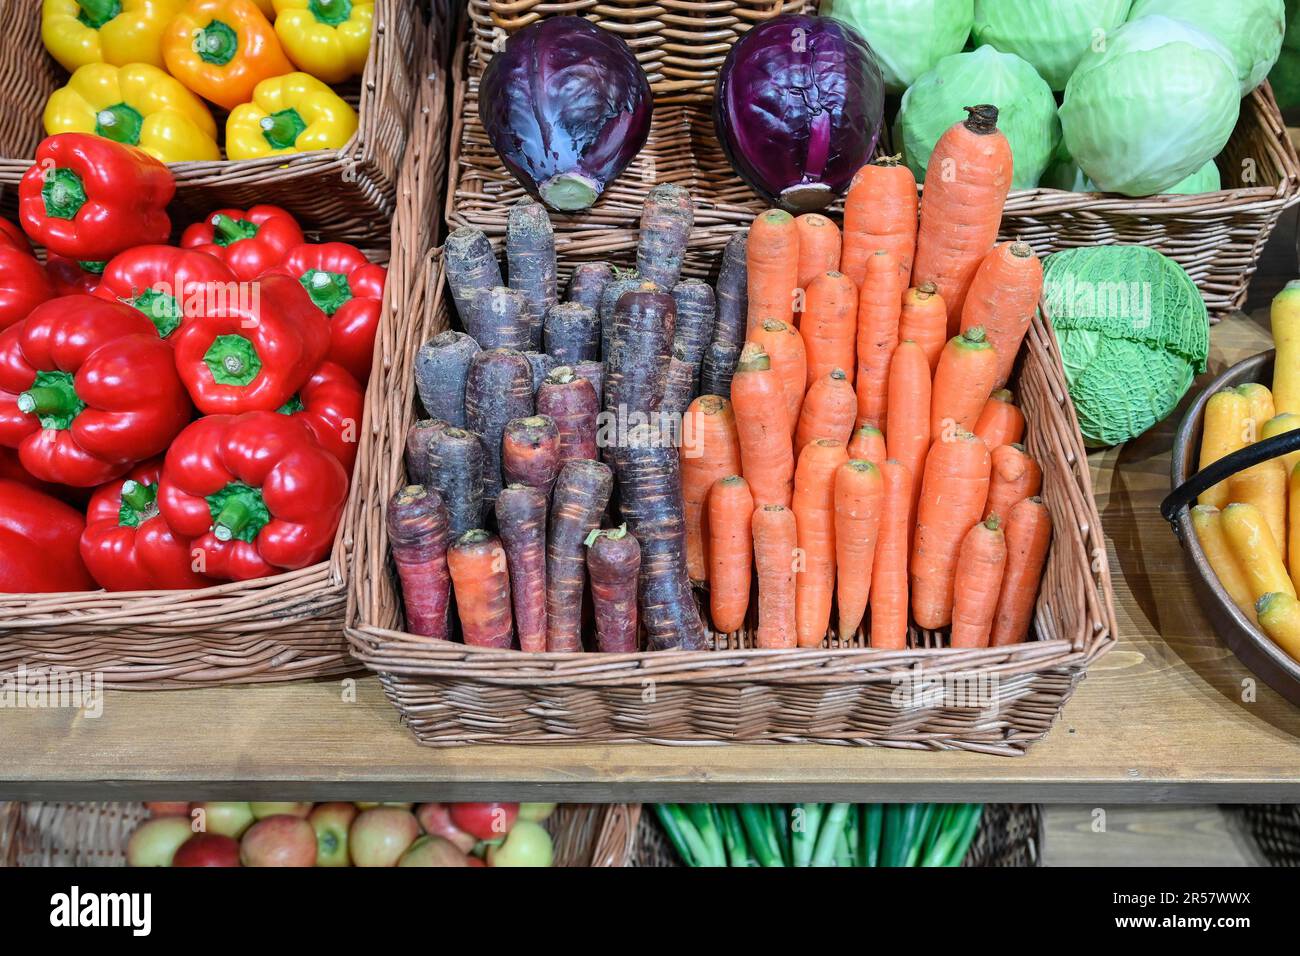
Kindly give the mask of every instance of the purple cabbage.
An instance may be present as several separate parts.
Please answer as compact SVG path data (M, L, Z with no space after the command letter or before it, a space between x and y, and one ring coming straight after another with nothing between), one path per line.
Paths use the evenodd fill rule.
M721 69L715 91L714 118L719 137L733 169L761 196L796 213L822 208L846 190L855 172L871 161L880 134L884 107L884 81L874 53L864 38L851 27L830 18L790 14L777 17L751 29L731 49Z
M590 207L608 184L617 178L641 149L649 133L653 100L647 76L623 39L577 16L542 19L513 34L489 63L479 86L479 115L492 144L506 167L532 195L559 211L577 211Z

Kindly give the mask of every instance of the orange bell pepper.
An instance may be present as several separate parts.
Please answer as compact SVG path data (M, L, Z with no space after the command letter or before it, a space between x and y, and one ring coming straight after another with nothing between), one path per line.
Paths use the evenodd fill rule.
M228 110L251 99L255 87L262 80L292 72L294 68L286 56L272 25L252 0L192 0L171 22L163 38L163 56L169 72L197 94Z

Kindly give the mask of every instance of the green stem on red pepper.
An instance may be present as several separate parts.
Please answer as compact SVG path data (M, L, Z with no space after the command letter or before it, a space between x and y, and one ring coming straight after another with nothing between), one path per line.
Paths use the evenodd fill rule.
M42 191L46 217L69 220L73 219L88 199L81 177L73 170L63 167L55 167L45 172Z
M333 316L352 296L347 274L310 269L301 276L300 281L314 303L328 316Z
M143 125L143 118L140 112L125 103L118 103L100 110L96 115L95 134L127 145L138 145Z
M102 275L106 269L107 261L97 260L78 260L77 265L83 271L95 275Z
M221 247L226 247L239 240L252 238L257 235L258 229L257 225L246 220L238 220L224 214L217 214L212 217L211 221L214 231L214 242Z
M17 407L21 413L38 415L43 429L66 429L86 406L77 395L72 374L60 371L42 371L37 373L32 386L17 397Z
M201 59L208 63L223 66L229 63L239 50L238 36L233 28L220 20L212 20L197 33L195 48Z
M174 296L152 289L147 289L134 298L125 302L143 313L154 325L158 332L160 338L165 338L175 331L181 323L182 308Z
M307 125L297 110L291 108L269 114L260 120L259 124L263 137L273 149L288 149L293 147L299 135L306 130Z
M298 394L294 394L286 403L276 410L277 414L292 415L305 409L305 405Z
M265 504L261 490L235 480L206 499L213 518L213 535L220 541L239 540L251 543L270 519L270 514Z
M79 9L78 18L80 22L93 29L99 29L116 17L121 13L121 5L119 0L77 0Z
M332 26L337 26L347 21L352 16L352 0L309 0L308 9L317 21Z
M204 356L204 360L217 384L242 387L251 383L261 371L262 363L254 345L249 339L235 334L217 335Z
M132 479L128 479L123 483L120 494L121 502L119 510L119 525L127 527L137 527L158 514L156 502L157 487L142 484Z

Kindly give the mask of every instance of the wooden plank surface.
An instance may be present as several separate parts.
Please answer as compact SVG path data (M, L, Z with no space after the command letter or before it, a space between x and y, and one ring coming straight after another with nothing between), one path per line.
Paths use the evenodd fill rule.
M1045 808L1042 859L1044 866L1171 867L1220 867L1268 865L1254 842L1221 807L1211 806L1125 806L1121 807L1057 806Z

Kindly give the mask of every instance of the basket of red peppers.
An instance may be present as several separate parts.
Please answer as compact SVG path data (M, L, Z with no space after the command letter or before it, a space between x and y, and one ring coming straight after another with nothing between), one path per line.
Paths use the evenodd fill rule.
M19 225L0 223L0 635L0 671L49 665L76 666L86 633L124 638L184 635L196 645L188 656L167 641L142 642L116 663L97 648L84 657L111 684L305 676L349 668L340 631L344 553L331 566L362 429L365 392L385 295L386 268L363 251L341 242L311 242L299 221L273 204L218 209L182 230L175 246L168 208L176 188L169 168L143 152L105 139L73 133L45 139L18 189Z

